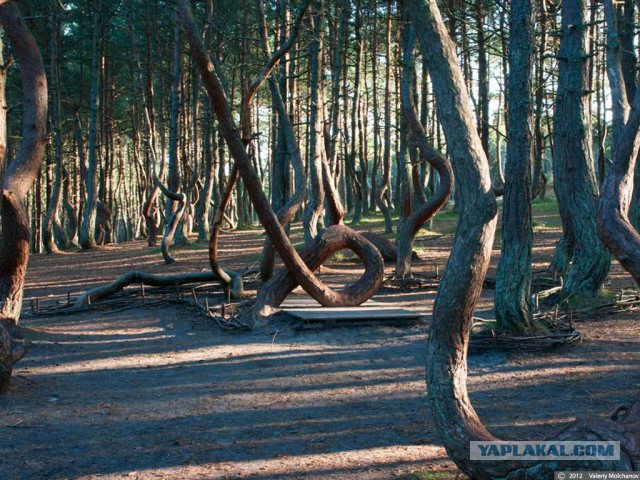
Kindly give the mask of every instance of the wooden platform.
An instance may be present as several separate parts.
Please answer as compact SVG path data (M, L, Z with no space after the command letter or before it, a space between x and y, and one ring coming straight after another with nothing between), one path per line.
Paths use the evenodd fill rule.
M289 297L281 306L282 310L300 321L298 328L305 329L313 329L342 326L363 326L369 324L399 324L417 321L421 319L421 313L370 300L358 307L323 307L310 297Z

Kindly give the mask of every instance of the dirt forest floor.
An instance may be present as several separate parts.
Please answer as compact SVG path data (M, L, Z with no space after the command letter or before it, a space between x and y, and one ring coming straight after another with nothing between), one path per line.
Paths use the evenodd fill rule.
M290 316L280 313L267 327L251 332L227 331L186 305L136 298L125 308L97 309L72 315L43 316L29 314L36 298L43 308L112 279L132 269L163 273L206 270L206 244L173 249L178 263L165 267L158 249L137 241L126 245L108 246L95 251L33 256L29 268L23 323L33 345L27 357L17 366L10 393L0 399L0 479L299 479L452 479L462 477L441 446L428 410L424 377L425 345L435 290L386 287L373 299L422 312L425 320L413 325L355 327L306 331L295 330ZM605 415L636 398L640 389L640 319L636 311L606 317L576 319L585 342L567 349L535 354L488 353L469 357L469 391L481 418L496 435L512 439L537 439L551 428L578 415ZM417 272L429 273L445 265L454 234L455 214L446 212L437 219L433 228L439 235L424 233L418 242ZM240 269L256 261L264 237L258 229L225 235L221 240L223 265ZM559 234L555 204L542 202L535 205L535 271L545 268ZM334 284L343 284L359 275L357 264L339 256L322 277ZM611 288L633 287L632 279L614 264ZM491 318L493 290L485 290L476 315ZM219 288L200 290L200 301L223 302ZM380 219L359 224L358 230L380 229ZM497 237L490 276L495 275L500 243Z

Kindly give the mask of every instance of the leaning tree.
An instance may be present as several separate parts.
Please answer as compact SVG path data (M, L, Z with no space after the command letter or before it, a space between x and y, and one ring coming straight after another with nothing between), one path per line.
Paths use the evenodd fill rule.
M381 285L383 280L383 261L377 249L367 240L356 232L342 225L335 225L324 230L301 255L296 251L264 193L260 179L253 167L240 131L234 119L224 87L211 59L203 44L201 36L196 26L187 0L178 0L179 13L193 59L202 77L203 83L209 96L222 133L260 221L285 265L286 269L276 275L261 289L254 312L257 320L280 302L298 284L312 297L323 306L352 306L359 305L369 299ZM351 249L364 261L365 273L357 282L340 291L332 290L312 273L336 252L345 248Z
M404 0L416 29L432 82L439 115L450 151L460 196L460 217L453 248L436 297L427 353L427 384L434 421L448 454L458 467L473 478L482 479L510 478L515 479L539 479L559 470L635 470L640 464L640 405L636 404L609 419L582 419L574 421L555 433L553 440L609 440L621 442L621 459L617 461L553 462L470 461L470 442L495 440L483 424L474 409L467 392L467 353L472 316L489 262L496 224L496 199L491 187L489 164L474 124L470 100L457 59L455 47L448 34L435 0ZM564 0L563 8L575 8L584 0ZM564 24L563 31L576 26ZM636 245L635 256L640 251Z
M617 36L619 26L615 12L616 4L611 0L605 0L605 15L608 33L607 69L614 103L617 107L614 111L614 127L617 132L617 140L613 146L613 164L602 186L598 214L598 231L601 239L626 270L632 275L636 282L640 285L640 236L630 220L629 215L634 187L634 173L640 146L640 96L637 87L632 107L629 100L630 89L626 88L620 52L620 43Z
M30 237L29 220L25 205L26 196L34 181L41 166L46 140L47 104L48 100L46 75L40 50L21 15L17 4L12 1L2 1L0 5L0 21L19 64L23 89L23 126L22 141L16 157L7 168L2 186L0 210L2 226L2 236L0 242L0 333L2 340L0 347L0 393L8 388L13 365L24 355L24 349L15 345L11 337L19 333L17 328L22 306L23 290L29 254ZM3 148L2 155L2 164L6 160Z

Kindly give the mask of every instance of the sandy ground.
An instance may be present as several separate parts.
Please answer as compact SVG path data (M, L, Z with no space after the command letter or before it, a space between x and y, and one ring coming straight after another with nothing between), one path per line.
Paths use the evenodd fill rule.
M373 299L415 309L425 314L424 321L413 325L354 327L308 332L294 330L290 316L280 313L267 327L255 332L228 332L185 305L144 306L138 300L126 311L97 310L68 316L25 316L22 322L33 345L29 355L17 366L11 391L0 400L0 479L196 479L240 478L263 479L454 479L460 475L441 446L430 417L424 380L425 344L434 290L385 288ZM516 355L497 353L471 356L469 388L474 405L493 433L513 439L540 437L553 426L582 414L604 415L637 397L639 388L640 320L636 312L607 317L578 319L585 343L563 351ZM24 310L28 315L32 299L48 306L135 268L158 273L207 269L205 245L191 246L175 252L178 264L165 267L158 251L140 241L90 252L32 257ZM236 268L252 264L264 238L255 230L222 237L223 262ZM418 270L427 273L445 264L452 237L451 233L432 241L420 240ZM536 269L545 265L558 233L556 228L541 228L536 235ZM338 285L358 275L357 266L343 260L334 262L324 278ZM479 305L479 315L491 316L492 291L486 290ZM614 287L632 286L630 278L615 265L613 279ZM213 302L223 299L218 290L201 292Z

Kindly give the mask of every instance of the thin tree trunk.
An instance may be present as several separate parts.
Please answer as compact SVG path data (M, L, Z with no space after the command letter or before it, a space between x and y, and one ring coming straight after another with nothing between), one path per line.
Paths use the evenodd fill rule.
M386 55L385 78L384 103L385 115L384 140L382 170L382 181L378 189L377 204L384 216L385 228L385 233L391 233L393 229L390 206L387 201L388 191L391 185L391 106L390 102L391 58L391 15L392 1L388 0L387 5L386 34Z
M565 0L562 5L562 21L559 63L558 89L554 119L554 182L563 228L563 239L558 245L552 271L562 274L568 269L563 289L563 296L578 295L590 297L597 296L609 272L610 261L608 252L598 238L596 228L596 207L598 195L592 155L591 126L588 118L590 95L585 93L588 83L588 61L586 36L587 22L587 0ZM614 145L617 140L614 133ZM569 259L572 265L568 268Z
M322 164L324 143L323 136L324 128L322 122L323 97L322 92L322 78L323 64L322 60L323 40L322 10L323 6L321 0L315 0L312 4L312 12L308 18L312 35L309 48L310 61L309 72L310 94L310 111L309 120L310 124L308 165L309 171L309 180L308 203L304 213L303 229L306 244L310 244L318 233L318 224L321 219L324 206L325 194L324 190Z
M413 52L415 45L415 33L413 25L407 21L404 27L403 36L403 65L401 89L401 105L404 121L409 131L411 141L418 149L422 161L428 162L439 175L440 181L437 189L428 201L412 211L402 212L401 219L398 226L397 243L396 277L401 278L410 277L413 254L413 242L420 228L436 214L447 202L453 190L454 178L451 164L448 159L435 150L427 141L427 134L417 114L412 92L412 79L414 75L414 67ZM407 184L402 190L408 190L403 194L406 203L409 199L405 198L410 194L410 189ZM403 176L408 176L406 161ZM404 178L403 183L408 182L409 178ZM405 12L407 20L410 16ZM402 169L402 163L399 168L400 173Z
M92 1L93 15L92 54L91 79L89 137L88 148L89 152L87 161L84 166L85 178L85 188L86 196L80 229L79 244L84 249L91 249L96 247L95 236L97 200L97 190L98 148L98 141L97 136L99 85L101 66L100 44L99 39L102 21L101 4L99 0Z

